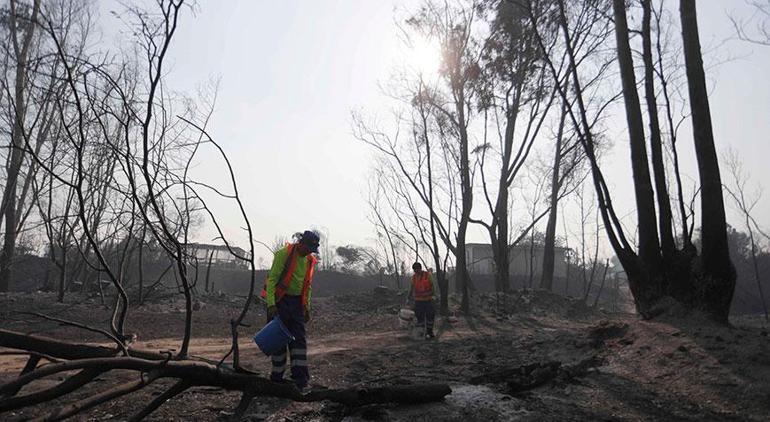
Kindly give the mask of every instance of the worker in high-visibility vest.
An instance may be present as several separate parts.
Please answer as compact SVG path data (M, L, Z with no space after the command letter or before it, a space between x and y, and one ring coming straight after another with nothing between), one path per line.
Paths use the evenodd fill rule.
M268 322L278 315L295 339L287 345L291 358L291 378L301 391L308 386L310 377L308 368L305 323L310 321L311 317L310 301L312 280L317 259L313 254L318 252L320 240L319 235L313 231L305 231L296 243L288 244L276 252L262 294L267 304ZM286 349L271 356L272 363L271 380L282 383L287 361Z
M414 309L418 327L425 327L424 335L427 340L435 337L433 330L435 315L435 309L433 303L435 292L433 277L431 271L422 271L422 266L419 262L415 262L412 267L414 274L411 280L410 295L413 295L415 304Z

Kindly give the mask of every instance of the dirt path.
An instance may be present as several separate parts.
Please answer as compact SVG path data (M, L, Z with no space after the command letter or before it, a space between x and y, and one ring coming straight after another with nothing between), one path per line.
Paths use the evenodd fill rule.
M725 327L698 320L663 320L645 323L630 315L609 315L573 308L570 301L549 297L502 319L481 311L480 316L437 326L437 340L415 340L407 331L395 329L398 302L382 303L366 297L343 297L319 302L319 316L309 328L309 353L313 384L331 387L426 382L450 383L454 391L444 402L418 406L375 406L351 410L331 403L295 403L265 397L257 399L247 411L247 420L284 421L455 421L626 420L759 421L770 420L770 348L767 323L762 321ZM585 374L574 379L548 383L529 391L514 393L505 382L472 385L472 379L534 362L558 361L567 366L595 356L598 363ZM210 388L194 388L160 408L149 420L168 421L224 420L236 405L239 395ZM197 315L197 335L191 346L191 354L210 359L220 358L230 347L229 338L222 337L222 318L236 307L226 304L210 305ZM170 386L170 381L161 381L142 391L94 409L76 420L125 420L137 407ZM170 328L164 322L173 316L150 307L133 311L136 319L152 325L140 332L146 338L138 342L138 347L156 350L176 349L180 339L163 334ZM0 420L23 420L129 379L127 373L113 371L64 399L8 415L0 415ZM16 331L31 331L66 339L82 341L81 333L33 321L9 320ZM256 372L268 374L270 364L243 331L241 345L243 364ZM15 376L25 362L25 357L1 355L0 360L0 381ZM86 320L93 311L85 307L62 308L71 319ZM54 377L35 387L52 386L63 379ZM106 345L101 339L85 337L89 341ZM263 321L263 316L255 315L254 321Z
M371 330L364 333L343 333L323 335L316 338L311 333L308 342L308 356L312 358L329 354L350 353L366 354L373 351L386 353L390 350L402 348L412 344L419 344L422 340L415 339L408 330L395 330L381 331ZM198 338L191 341L189 350L191 356L209 359L219 359L227 353L231 346L231 338ZM495 331L503 328L487 324L478 327L463 326L457 329L437 329L437 338L431 341L436 343L494 335ZM178 338L159 338L145 341L139 341L134 344L135 348L157 351L175 351L181 342ZM241 339L238 343L247 365L252 364L259 366L267 359L250 339ZM0 355L0 374L5 373L13 374L21 370L26 362L26 355ZM115 343L103 342L87 342L92 345L111 347Z

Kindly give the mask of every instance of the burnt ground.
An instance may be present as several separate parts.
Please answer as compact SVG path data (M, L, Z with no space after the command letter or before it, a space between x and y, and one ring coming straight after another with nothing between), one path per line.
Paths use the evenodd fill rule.
M770 420L770 352L767 323L762 319L737 318L730 327L714 325L704 319L667 317L649 323L628 314L609 314L585 307L582 303L539 291L512 294L502 305L506 315L496 316L493 310L502 308L490 295L475 298L475 317L454 317L439 323L437 340L418 340L398 328L397 315L403 298L392 292L364 293L316 299L314 320L309 326L309 355L314 384L329 387L388 384L449 383L454 391L444 402L415 406L375 406L353 409L330 403L296 403L274 398L256 398L245 415L248 421L347 421L370 420L395 421L444 420L450 421L567 420ZM98 335L34 318L19 312L39 312L105 327L110 315L98 300L73 297L61 305L47 294L13 294L0 297L0 327L70 340L105 343ZM163 301L131 309L127 331L137 333L140 347L165 351L178 347L183 317L181 302ZM203 298L196 314L191 354L215 359L228 349L228 319L240 309L242 298L211 296ZM147 419L160 421L227 420L238 401L238 394L210 388L194 388L172 400ZM82 420L124 420L172 383L160 380L144 390L100 406L73 419ZM37 407L0 415L0 420L22 420L51 411L62 405L136 376L116 370L64 398ZM532 389L499 375L525 364L555 362L568 370ZM250 342L250 329L243 333L242 355L248 368L267 374L270 362ZM0 381L14 377L25 362L24 357L0 355ZM28 391L57 383L61 377L35 383ZM254 328L265 319L261 309L250 316Z

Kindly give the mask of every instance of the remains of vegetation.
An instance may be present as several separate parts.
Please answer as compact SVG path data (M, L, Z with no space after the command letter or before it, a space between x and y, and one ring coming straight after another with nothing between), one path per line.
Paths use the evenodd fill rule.
M260 280L254 245L253 230L231 160L208 128L217 100L217 82L204 86L196 97L175 93L167 85L168 60L180 25L197 7L184 0L127 3L116 15L126 26L126 49L108 52L95 47L94 2L87 0L11 0L0 8L0 45L4 52L0 98L6 156L0 211L3 239L0 255L0 413L13 419L59 420L84 414L101 419L291 418L300 420L353 418L465 420L469 419L770 419L767 311L761 267L770 257L762 242L769 239L751 213L756 202L745 191L746 179L737 160L727 162L732 180L723 187L716 147L695 0L668 2L609 0L424 0L403 19L403 38L435 40L442 55L437 75L397 75L385 93L398 103L395 121L386 128L356 112L352 118L354 136L376 154L368 201L380 248L323 245L329 284L355 283L359 273L395 287L321 298L313 325L318 385L306 392L259 375L265 364L248 337L265 318L255 296ZM437 279L442 317L435 340L419 340L396 329L396 316L406 303L402 285L411 262L422 263ZM623 100L636 219L630 225L615 203L602 154L609 146L604 119ZM580 202L580 253L567 251L564 278L555 274L560 201L574 194ZM23 233L36 229L44 233L46 257L30 260L32 268L45 261L45 276L32 281L31 295L11 292L23 263ZM479 225L488 237L494 292L484 292L470 256L469 228ZM679 163L679 126L690 119L698 182L686 201ZM236 210L248 248L237 248L211 204L226 201ZM768 6L752 1L761 23L750 29L733 20L739 38L766 45ZM227 187L193 177L203 150L207 166L220 166ZM230 254L227 270L246 281L216 282L214 248ZM205 222L215 229L217 244L202 257L193 230ZM729 319L735 297L747 311L762 307L766 321ZM511 253L518 244L527 243L526 276L512 275ZM727 225L724 190L740 212L745 235ZM622 311L624 284L642 321ZM618 264L600 253L600 229L604 230ZM535 148L541 143L554 155L538 166ZM551 293L563 281L565 297ZM589 176L593 192L585 192L582 185ZM595 232L586 230L595 210ZM678 18L665 6L678 3ZM673 110L686 109L680 121Z

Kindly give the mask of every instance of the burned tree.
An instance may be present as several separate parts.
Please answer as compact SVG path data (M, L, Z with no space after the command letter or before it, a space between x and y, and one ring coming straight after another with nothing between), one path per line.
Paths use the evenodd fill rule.
M162 0L148 10L129 8L123 17L131 26L144 61L108 61L103 54L83 55L70 54L71 46L49 15L43 14L34 24L52 42L63 72L58 76L65 93L55 100L54 113L61 127L58 142L68 148L35 150L34 143L25 138L23 149L50 178L73 192L72 210L89 250L82 257L93 270L106 276L115 289L112 314L106 330L86 323L40 314L42 318L97 333L115 345L103 346L66 342L0 329L0 346L31 356L20 376L0 384L0 413L55 400L92 383L98 376L117 370L128 371L130 380L101 388L85 397L66 401L42 418L63 419L140 390L163 378L175 380L171 387L137 410L130 420L140 420L189 388L208 386L241 392L243 397L237 411L243 411L255 397L267 395L301 401L331 400L352 406L388 402L414 403L439 400L450 392L449 387L425 385L313 391L303 395L294 386L276 384L247 370L240 364L239 332L253 303L256 284L253 245L247 254L238 255L224 234L224 230L206 202L212 194L234 201L245 223L245 230L252 245L252 231L226 151L209 135L206 125L214 102L202 100L204 110L183 106L197 101L176 101L164 92L164 62L186 4L181 0ZM243 306L230 320L232 346L217 362L189 356L189 345L193 334L191 301L195 280L187 277L187 266L192 260L187 241L197 213L207 216L232 254L249 264L251 280ZM136 244L155 243L176 268L186 306L183 332L179 333L181 346L177 353L142 350L132 346L133 335L126 332L129 309L125 268ZM199 150L205 147L213 149L225 171L230 183L225 189L194 179L188 171ZM50 377L62 377L62 381L30 392L23 388ZM56 154L58 166L49 165Z
M481 62L482 71L479 80L482 111L490 130L485 130L484 144L475 149L479 157L480 173L485 200L491 217L489 222L477 218L472 221L485 227L489 235L496 270L495 287L497 292L507 292L510 288L509 266L510 234L509 224L510 192L511 187L524 166L540 133L555 99L555 91L550 80L547 70L542 64L529 20L521 13L521 9L508 2L490 2L489 20L492 27L490 36L486 39ZM491 150L499 156L497 180L487 180L485 165ZM498 143L487 139L487 133L498 134Z
M442 250L456 254L456 247L452 238L456 216L456 197L450 168L444 160L436 159L437 152L433 146L436 126L426 104L415 100L415 109L408 120L404 121L412 136L405 141L400 137L400 128L393 137L364 123L360 116L354 116L354 133L357 138L373 147L384 156L377 172L376 184L383 189L379 191L396 223L389 231L407 248L413 253L416 260L421 260L421 247L427 248L436 270L441 299L441 313L448 316L448 285L446 274L448 256L442 256ZM440 187L440 180L448 180L449 189L444 191Z
M701 222L702 240L698 277L700 291L695 295L695 303L701 306L719 320L726 322L735 285L735 272L730 259L727 238L727 228L721 178L714 140L709 101L699 37L695 0L680 0L680 12L684 53L692 116L693 136L700 180L701 200Z
M637 211L639 242L638 251L628 240L610 198L610 191L595 155L595 138L585 105L580 75L581 62L574 55L575 25L584 14L567 9L567 1L559 0L557 4L557 21L563 38L577 111L569 110L569 116L588 158L602 218L610 243L627 274L637 309L644 317L651 318L666 310L670 303L669 298L688 307L703 310L718 321L726 322L734 284L734 272L730 263L726 239L724 209L718 165L714 148L702 60L698 38L694 1L682 1L680 9L687 75L701 188L701 207L704 236L703 249L699 257L689 250L671 251L669 211L658 221L646 152L644 129L629 41L625 2L618 0L612 2L613 19L612 27L616 35L618 60L626 108ZM592 11L596 19L606 19L611 5L600 1ZM658 203L665 208L670 206L666 201L664 178L660 173L655 179L660 190ZM660 129L652 125L651 130L658 131L652 145L654 151L653 166L661 170L658 154ZM651 9L643 20L646 56L652 52L648 28ZM649 84L647 90L648 110L657 112L652 91ZM538 23L538 17L532 11L531 2L526 2L533 23ZM559 75L553 60L549 60L552 75ZM560 96L567 101L570 93L560 88ZM664 268L664 251L671 253L665 261L672 264ZM661 248L659 229L663 232L665 247ZM541 51L548 50L540 36ZM647 57L648 68L652 60Z
M749 175L745 173L742 165L735 151L728 151L723 158L723 162L726 164L729 178L729 183L724 186L725 190L742 216L744 221L746 231L748 235L751 260L751 265L753 272L754 280L757 286L757 291L766 321L768 318L768 311L758 261L759 246L755 234L757 225L752 213L758 202L761 196L761 189L752 195L746 191L749 180Z
M0 291L7 291L10 285L12 265L22 212L24 205L24 198L19 196L24 190L19 191L19 185L22 180L22 167L24 163L24 144L26 139L31 136L34 123L42 116L48 116L43 106L35 110L30 94L32 77L36 76L34 51L39 29L35 23L39 19L41 0L35 0L30 9L14 0L11 0L8 7L7 16L8 35L9 43L13 48L6 52L11 58L12 81L3 81L3 97L8 100L10 112L8 118L11 128L6 165L6 178L0 205L0 210L5 228L2 251L0 251Z

